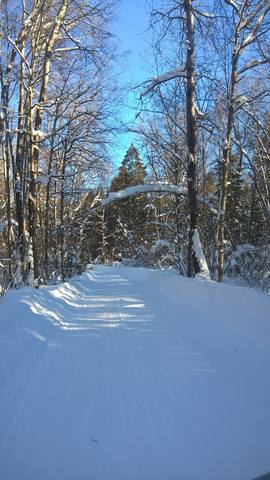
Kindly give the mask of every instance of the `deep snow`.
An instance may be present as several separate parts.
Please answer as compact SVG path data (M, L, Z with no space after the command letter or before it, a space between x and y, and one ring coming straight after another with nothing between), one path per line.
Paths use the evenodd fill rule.
M270 315L270 297L252 290L200 280L191 280L169 273L137 268L96 266L91 270L63 285L35 290L27 288L7 294L0 305L0 480L212 480L249 480L270 470Z

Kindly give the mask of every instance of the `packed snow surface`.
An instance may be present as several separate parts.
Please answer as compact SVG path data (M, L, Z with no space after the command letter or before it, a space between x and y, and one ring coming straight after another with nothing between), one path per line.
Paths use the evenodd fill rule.
M0 480L192 480L249 480L270 470L270 315L270 297L248 289L217 284L209 281L185 279L171 273L137 268L97 266L67 283L38 290L27 288L6 295L0 305Z

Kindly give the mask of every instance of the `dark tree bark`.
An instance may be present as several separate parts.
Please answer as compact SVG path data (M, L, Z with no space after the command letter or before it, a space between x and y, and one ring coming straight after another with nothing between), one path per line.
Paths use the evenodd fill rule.
M185 0L184 4L186 15L187 41L187 58L186 62L187 76L187 101L186 105L187 125L187 138L188 160L188 170L187 174L189 206L190 212L189 238L188 251L188 270L187 272L189 277L200 272L200 266L193 247L193 239L194 233L197 227L198 217L197 188L196 168L197 160L197 138L195 100L195 77L194 32L194 16L192 8L192 0Z

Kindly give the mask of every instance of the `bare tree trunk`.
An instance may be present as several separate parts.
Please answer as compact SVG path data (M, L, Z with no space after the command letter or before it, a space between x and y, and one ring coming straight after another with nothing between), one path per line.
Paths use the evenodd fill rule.
M7 142L6 142L3 149L3 158L5 166L5 171L6 175L5 182L6 189L7 211L7 235L8 251L8 255L9 259L8 263L9 281L12 277L12 234L11 211L11 197L10 192L11 194L10 181L10 159Z
M65 143L65 148L63 157L61 173L61 185L60 208L60 248L61 270L61 277L62 281L65 281L66 276L65 265L65 239L64 216L64 212L65 192L64 185L65 181L66 161L67 150L66 149L67 145Z
M224 254L225 236L224 238L225 230L225 222L226 208L228 192L228 179L230 162L231 144L231 139L234 117L234 99L236 88L237 78L238 46L236 42L233 54L231 72L231 82L229 99L229 103L227 123L226 136L224 143L221 170L221 194L220 207L218 231L218 273L217 280L222 282L224 269Z
M54 146L55 137L53 137L51 143L48 165L46 190L45 205L44 233L44 254L45 272L45 276L47 282L50 274L49 263L49 232L50 210L50 198L51 176L53 158ZM58 118L57 114L54 119L53 126L53 130L55 130Z
M15 175L15 196L16 210L18 226L17 255L20 259L22 265L24 264L25 252L25 217L23 176L24 178L25 142L26 140L24 131L25 129L25 103L24 80L24 69L25 67L23 59L21 57L20 74L19 103L18 116L17 141L15 166L16 170ZM22 48L22 54L24 54L24 45Z
M29 230L30 244L32 243L33 252L34 274L34 283L38 284L39 273L37 243L37 222L36 199L36 180L39 156L39 132L42 122L43 110L47 95L53 47L58 36L61 25L66 13L69 2L69 0L63 0L57 14L53 28L47 41L45 50L42 74L41 84L35 118L31 131L31 139L32 143L30 163L30 185L29 208Z
M11 279L12 273L12 258L13 254L12 250L12 234L11 211L11 163L13 163L12 150L12 141L10 136L9 119L9 98L10 76L12 67L12 63L7 66L4 79L2 67L0 68L1 90L1 97L3 113L3 127L5 132L2 151L5 168L5 172L6 176L5 181L5 187L7 199L7 241L8 245L9 267L9 274ZM11 62L14 62L15 54L13 50L11 57Z
M200 272L200 266L194 250L193 243L194 234L197 227L198 216L196 167L197 161L197 141L196 122L195 99L195 77L194 54L194 16L192 8L192 0L185 0L184 5L186 13L187 25L187 59L186 63L187 75L187 102L186 106L187 118L187 137L188 159L188 170L187 174L190 217L188 255L188 277L189 277Z
M50 178L51 166L52 152L50 152L50 158L48 168L48 178L46 188L45 210L44 229L44 254L45 272L45 276L47 282L49 279L50 272L49 265L49 231L50 209L50 187L51 183Z
M101 219L101 238L102 236L101 245L101 252L102 260L105 265L107 264L107 229L106 222L105 209L102 210Z

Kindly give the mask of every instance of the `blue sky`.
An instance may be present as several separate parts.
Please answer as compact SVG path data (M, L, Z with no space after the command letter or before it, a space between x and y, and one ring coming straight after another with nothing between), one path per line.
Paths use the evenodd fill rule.
M118 20L116 23L116 34L120 41L122 50L130 52L127 59L129 66L129 70L126 70L123 74L127 80L133 81L139 81L143 80L144 56L146 48L147 35L146 31L148 27L149 18L147 10L147 0L120 0L118 10Z
M119 45L122 69L119 78L120 85L128 86L129 85L134 86L143 82L148 78L146 57L149 34L146 32L149 22L149 15L147 11L147 0L120 0L118 5L117 14L118 18L114 26L114 32L119 41ZM130 144L135 139L132 134L125 133L117 136L115 139L115 144L110 153L113 157L114 163L118 166ZM131 91L125 99L121 112L121 116L124 121L133 120L135 113L132 108L136 103L136 93Z

